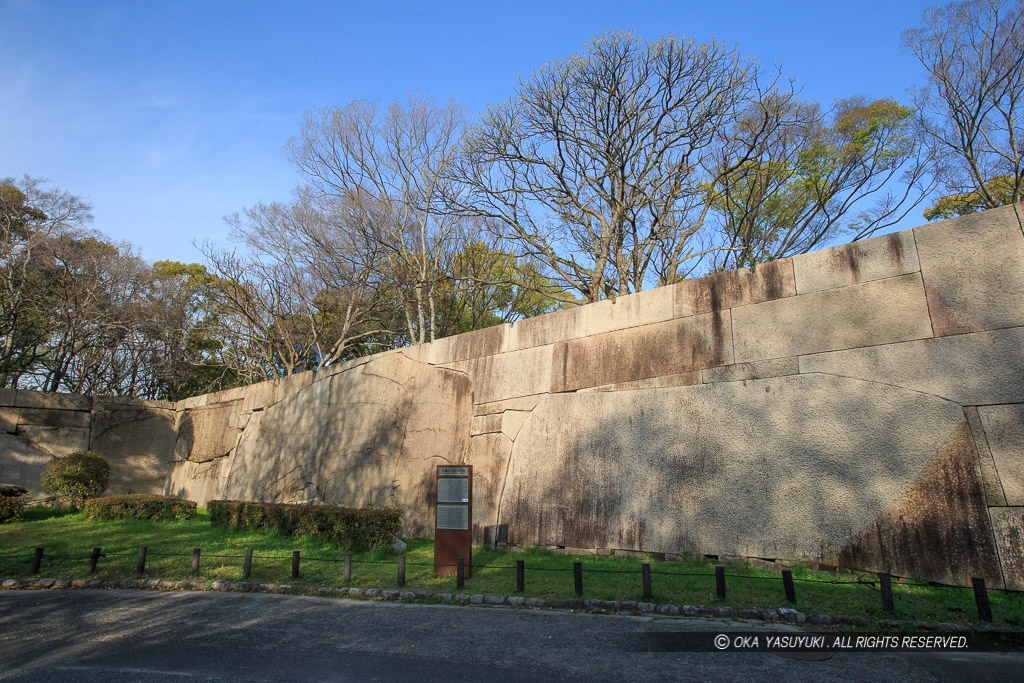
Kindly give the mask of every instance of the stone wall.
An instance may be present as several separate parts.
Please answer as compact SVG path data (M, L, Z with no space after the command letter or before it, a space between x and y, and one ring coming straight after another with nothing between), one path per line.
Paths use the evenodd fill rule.
M991 585L1024 588L1024 233L1017 205L734 271L372 356L321 371L178 402L165 492L199 501L224 498L402 507L409 534L431 534L434 465L450 463L474 464L475 539L487 524L508 523L510 543L742 557L868 570L956 583L982 575ZM50 429L82 430L69 422Z
M111 466L107 493L162 493L173 454L176 412L173 403L9 390L0 390L0 483L16 484L27 488L33 501L45 498L39 483L42 470L53 457L67 454L75 450L88 449L103 455Z

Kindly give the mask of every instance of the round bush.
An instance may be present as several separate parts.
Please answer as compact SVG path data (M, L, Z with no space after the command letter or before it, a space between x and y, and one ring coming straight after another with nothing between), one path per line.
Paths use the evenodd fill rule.
M85 501L98 495L106 489L108 483L110 467L102 457L93 452L80 450L63 457L56 457L46 467L41 477L41 484L44 491L70 506L74 510L79 510Z
M28 492L23 488L9 485L0 485L0 523L10 522L14 522L21 519L25 508L25 504L21 496ZM13 491L21 491L17 494Z

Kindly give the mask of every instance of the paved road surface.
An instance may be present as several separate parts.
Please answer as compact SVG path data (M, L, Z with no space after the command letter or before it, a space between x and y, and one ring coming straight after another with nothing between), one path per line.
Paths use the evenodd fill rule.
M636 644L646 631L750 630L750 626L722 621L597 615L553 611L407 604L261 594L125 591L56 590L0 592L0 681L155 681L427 681L674 680L897 681L1024 681L1024 654L837 654L827 661L802 661L764 653L673 653L637 651Z

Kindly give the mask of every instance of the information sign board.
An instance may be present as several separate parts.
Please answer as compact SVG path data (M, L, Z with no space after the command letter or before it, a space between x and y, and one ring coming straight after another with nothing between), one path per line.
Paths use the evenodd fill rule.
M469 578L471 569L472 499L472 466L450 466L437 466L435 481L435 537L434 570L435 576L447 576L456 574L458 557L464 557L465 578Z

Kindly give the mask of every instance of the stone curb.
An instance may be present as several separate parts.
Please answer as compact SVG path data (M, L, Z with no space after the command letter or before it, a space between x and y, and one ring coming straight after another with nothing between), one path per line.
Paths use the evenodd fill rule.
M713 618L826 626L832 625L892 628L911 628L929 631L980 632L996 632L1008 629L990 624L969 625L897 620L875 620L861 616L815 614L788 608L764 609L741 609L725 606L718 607L663 604L633 601L609 601L593 599L547 599L518 596L501 596L463 593L459 594L387 589L337 588L297 585L188 580L136 579L61 579L39 578L17 579L7 578L0 581L0 590L107 589L135 589L169 591L186 591L248 592L342 598L351 598L406 602L434 601L443 604L563 609L599 613L697 618Z

